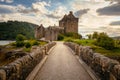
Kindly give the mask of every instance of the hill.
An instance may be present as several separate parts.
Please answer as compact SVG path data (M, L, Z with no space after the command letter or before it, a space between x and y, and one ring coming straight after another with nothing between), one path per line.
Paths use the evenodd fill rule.
M120 40L120 36L115 36L117 37L112 37L113 39Z
M27 37L27 39L34 38L34 30L36 25L37 27L37 25L26 22L11 21L10 21L6 22L1 22L0 25L0 40L15 40L16 36L19 34L21 34Z

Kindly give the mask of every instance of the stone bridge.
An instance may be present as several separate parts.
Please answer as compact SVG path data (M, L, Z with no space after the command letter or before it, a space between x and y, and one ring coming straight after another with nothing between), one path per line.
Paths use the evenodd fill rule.
M36 47L32 49L35 51L23 57L18 59L11 63L5 66L0 67L0 80L120 80L120 66L119 62L116 61L108 58L98 53L94 53L92 49L88 46L85 47L85 46L78 45L74 43L68 42L62 43L64 42L52 42L42 47Z

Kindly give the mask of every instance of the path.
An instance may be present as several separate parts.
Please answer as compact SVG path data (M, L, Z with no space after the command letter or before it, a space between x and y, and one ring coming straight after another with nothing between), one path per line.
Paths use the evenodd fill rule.
M43 67L41 69L35 77L34 80L93 80L82 66L76 58L72 53L70 49L61 42L57 42L57 44L53 50L52 50L50 55L49 55L47 60Z

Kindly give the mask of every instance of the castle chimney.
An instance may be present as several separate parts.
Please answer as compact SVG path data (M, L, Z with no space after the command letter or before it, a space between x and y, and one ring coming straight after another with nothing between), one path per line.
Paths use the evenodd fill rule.
M73 12L71 11L68 13L73 14Z

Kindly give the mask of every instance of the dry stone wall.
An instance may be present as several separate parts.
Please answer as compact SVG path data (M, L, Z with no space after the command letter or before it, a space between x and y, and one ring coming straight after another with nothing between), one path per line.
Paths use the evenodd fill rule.
M29 74L40 61L44 58L45 54L47 54L47 53L50 49L52 47L57 43L54 42L50 42L52 43L49 43L42 47L36 47L34 51L33 52L26 55L18 59L11 63L4 66L0 67L0 80L25 80L26 78Z
M83 46L70 42L65 42L64 44L70 47L76 54L77 55L92 69L93 69L96 74L102 79L100 80L120 80L120 63L117 61L104 56L105 55L102 55L98 53L94 53L94 51L90 48L92 47L87 46Z

